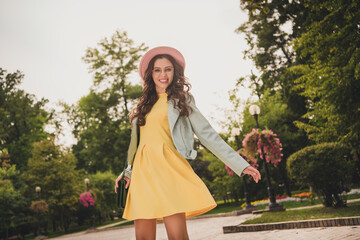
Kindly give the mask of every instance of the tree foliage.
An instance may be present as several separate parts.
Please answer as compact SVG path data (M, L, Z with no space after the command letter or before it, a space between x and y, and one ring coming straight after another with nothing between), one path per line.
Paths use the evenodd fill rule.
M137 68L137 62L142 54L147 48L142 44L135 46L133 40L129 39L126 32L121 32L117 31L110 39L106 38L100 41L97 48L88 48L83 59L89 66L90 72L94 72L94 81L89 94L81 98L77 104L70 106L63 104L64 110L69 116L68 121L73 128L73 133L78 142L73 147L73 152L78 160L78 168L82 168L91 173L110 170L114 172L120 172L126 160L126 154L130 136L129 109L135 102L137 98L141 95L142 89L140 85L134 85L129 81L129 77Z
M84 61L90 65L90 72L94 72L94 84L92 88L96 91L102 88L102 87L106 89L106 93L108 101L113 101L113 109L109 109L116 113L117 113L119 107L123 109L121 112L126 121L129 113L129 100L136 99L139 97L139 86L133 85L128 81L128 77L137 69L137 63L141 56L141 53L147 50L144 43L143 43L138 46L134 46L134 41L127 37L127 32L116 31L111 38L112 39L105 38L98 43L100 49L94 48L89 48L86 50L86 54L83 58Z
M308 3L307 6L308 11L315 15L321 10L322 14L317 21L313 21L307 28L307 32L303 34L293 43L301 63L294 66L289 70L301 76L296 81L294 88L300 90L302 95L308 99L307 106L307 112L302 119L296 122L297 126L305 130L308 134L310 138L317 142L340 141L350 145L359 152L360 138L359 140L360 128L360 93L360 37L359 33L360 11L360 3L357 1L339 1L325 1Z
M44 125L50 121L52 115L45 110L45 105L49 101L43 98L39 101L36 100L35 96L27 93L25 91L18 88L24 76L20 71L7 74L6 70L0 68L0 144L2 148L7 148L11 156L12 164L16 165L18 170L23 171L26 169L27 161L31 155L32 147L33 143L42 139L46 138L49 134L44 131Z
M89 176L91 185L90 186L96 198L95 207L96 214L99 216L99 220L102 221L106 220L112 217L114 210L117 210L116 201L116 195L114 192L114 179L116 179L115 175L109 171L107 172L98 172L95 174Z
M79 195L81 191L80 187L83 182L81 176L81 172L75 169L76 165L76 159L72 153L66 151L62 151L59 146L55 145L54 138L50 138L34 143L34 148L31 157L28 162L28 170L22 175L23 181L27 183L24 189L25 194L33 199L37 199L34 190L36 186L41 186L41 199L45 201L48 205L49 213L52 219L60 224L62 231L66 231L68 229L70 222L70 217L76 210Z
M236 32L245 34L249 47L244 56L253 60L259 72L259 76L253 75L247 78L243 77L238 81L237 85L245 85L247 79L254 90L254 94L261 98L266 97L266 91L273 95L280 94L281 101L287 105L288 112L279 123L285 124L292 131L287 135L292 137L294 141L288 141L294 148L287 148L286 138L284 141L284 155L288 156L307 144L340 141L352 146L354 155L359 167L359 120L360 98L358 93L360 89L359 72L360 67L359 50L360 41L359 28L360 16L359 11L360 7L358 1L352 1L338 0L334 1L326 0L313 2L309 0L301 1L276 0L272 1L260 0L253 1L241 0L241 7L248 12L249 19L238 28ZM309 143L304 138L304 131L309 139ZM300 130L294 131L294 125ZM280 134L277 128L272 129Z
M291 176L299 182L303 184L310 185L315 193L316 193L323 197L323 202L325 206L342 206L346 204L340 199L339 195L346 189L351 179L353 168L353 163L350 158L350 148L345 145L338 143L324 143L316 145L309 146L291 155L288 160L288 168Z
M14 229L16 229L20 224L20 222L27 221L26 217L29 213L27 206L29 202L21 193L20 189L16 188L16 180L19 176L20 172L17 170L15 165L11 164L10 160L10 156L7 151L7 149L0 149L0 158L1 162L0 171L0 236L7 238L9 234L9 229L13 229L12 233L14 233Z

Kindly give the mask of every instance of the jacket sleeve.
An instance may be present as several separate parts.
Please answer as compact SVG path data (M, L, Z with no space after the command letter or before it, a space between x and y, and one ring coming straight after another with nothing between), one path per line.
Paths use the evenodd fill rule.
M189 103L193 111L189 115L189 119L193 130L196 135L199 139L202 144L217 157L234 171L237 175L241 176L242 171L247 167L251 165L245 160L234 150L226 143L212 127L206 118L204 117L196 106L194 98L191 94Z
M128 178L131 179L132 172L132 168L134 155L136 151L138 138L138 134L135 120L134 119L131 125L131 137L128 149L127 155L127 166L124 170L124 171L119 175L124 174L122 175Z

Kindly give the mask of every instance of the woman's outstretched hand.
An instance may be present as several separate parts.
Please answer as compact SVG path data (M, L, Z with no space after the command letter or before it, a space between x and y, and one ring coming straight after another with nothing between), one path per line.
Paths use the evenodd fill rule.
M115 184L115 193L117 193L118 183L122 178L122 175L121 175L116 179ZM128 188L130 184L131 179L128 178L124 176L124 180L128 183L125 185L125 189L129 189Z
M255 182L258 183L258 182L261 178L260 172L255 168L251 166L249 166L243 170L243 173L252 176Z

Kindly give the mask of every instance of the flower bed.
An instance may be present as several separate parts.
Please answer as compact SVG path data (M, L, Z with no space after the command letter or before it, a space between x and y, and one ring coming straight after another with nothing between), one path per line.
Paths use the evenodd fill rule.
M291 197L287 196L279 196L279 194L276 198L276 200L278 203L292 201L300 202L304 201L304 198L308 198L310 197L312 193L310 192L302 192L304 193L295 194ZM259 200L250 203L255 206L271 203L268 197L267 199ZM245 203L244 203L240 206L243 207L247 204Z

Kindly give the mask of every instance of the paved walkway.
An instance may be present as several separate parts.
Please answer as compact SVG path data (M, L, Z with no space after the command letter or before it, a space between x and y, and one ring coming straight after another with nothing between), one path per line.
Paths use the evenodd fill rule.
M223 226L237 225L249 219L260 217L261 214L258 215L248 214L237 216L231 216L231 212L226 214L204 215L188 219L187 224L188 233L191 240L228 240L232 239L251 240L262 240L273 239L280 240L284 239L299 240L317 239L324 240L338 239L347 240L360 240L360 226L355 226L320 228L292 229L290 230L279 230L255 232L235 233L223 234ZM112 228L100 231L91 232L91 233L81 232L65 235L53 239L81 240L83 239L90 240L130 240L135 239L135 229L133 225L116 228ZM165 226L162 221L157 221L157 240L166 240L167 236ZM319 205L315 205L291 209L286 210L293 210L317 207L323 206L320 203ZM97 228L102 229L113 225L117 225L119 223L116 223ZM348 200L347 203L360 201L360 199L355 199L353 200Z
M351 240L360 239L360 226L344 227L318 228L303 229L266 231L246 233L236 233L224 234L222 228L223 226L240 224L246 220L260 216L260 215L247 214L245 215L210 218L201 218L187 221L187 227L190 239L193 240L228 240L232 239L251 240L258 240L273 239L280 240L284 239L298 240L319 239L327 240L334 239ZM135 229L133 225L120 228L109 229L105 231L101 231L89 233L78 233L62 236L54 239L83 240L117 240L121 239L128 240L135 240ZM157 240L166 240L167 236L164 223L158 221L157 226Z

